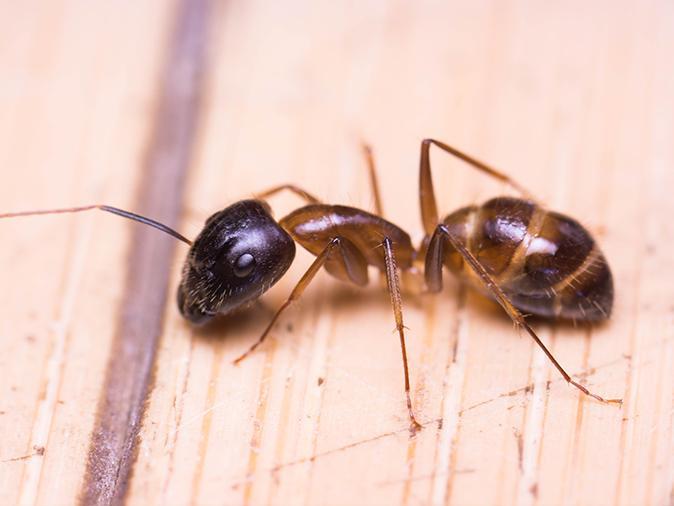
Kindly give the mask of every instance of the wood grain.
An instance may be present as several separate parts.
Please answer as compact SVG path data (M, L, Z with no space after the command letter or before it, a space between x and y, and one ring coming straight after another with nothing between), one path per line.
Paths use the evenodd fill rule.
M409 439L398 344L388 299L379 281L360 291L321 274L261 349L237 367L230 362L254 340L312 258L301 250L287 276L247 313L205 329L192 329L178 314L173 297L186 247L162 241L171 274L145 285L157 263L141 269L130 260L157 238L124 220L98 213L1 221L0 369L4 384L0 404L0 503L259 504L674 504L674 345L672 189L674 185L674 7L667 1L574 2L305 2L94 2L0 2L0 131L2 176L0 212L103 202L169 220L182 209L179 231L192 238L211 212L272 185L293 181L327 201L373 208L359 143L364 138L374 146L386 216L419 239L421 231L417 197L418 149L422 137L437 137L505 170L552 208L579 218L596 236L612 267L618 292L611 322L594 328L536 322L536 328L564 366L600 394L625 399L621 409L584 399L565 383L525 335L520 337L498 307L447 277L439 296L405 294L404 301L415 408L426 428ZM432 156L440 207L444 213L508 190L435 151ZM100 476L123 470L107 494L88 495L101 416L121 416L131 405L143 423L111 429L128 444ZM142 380L133 396L106 403L122 318L130 309L137 330L135 350L151 369L151 381L137 371L116 381ZM166 167L158 156L157 129L180 121L182 141L170 142L168 165L185 167L186 183L152 196L147 189L152 167ZM182 80L176 35L191 8L205 14L197 35L204 45L199 81ZM163 91L177 85L197 86L201 102L186 101L182 116L162 115ZM283 195L271 201L278 217L300 203Z

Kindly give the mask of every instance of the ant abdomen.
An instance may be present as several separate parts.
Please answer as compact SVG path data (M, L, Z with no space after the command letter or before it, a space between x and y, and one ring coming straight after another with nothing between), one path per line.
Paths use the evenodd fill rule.
M546 210L531 201L507 197L499 197L488 201L481 206L465 207L445 217L444 223L478 260L516 307L524 313L545 317L592 321L608 318L611 312L613 299L613 285L611 273L605 258L589 233L576 221L564 215ZM484 287L472 270L465 266L461 254L449 246L445 251L444 262L449 269L478 287Z
M183 316L194 323L204 323L217 314L226 314L243 307L255 300L279 280L291 265L295 255L295 245L293 240L274 220L266 203L258 200L245 200L236 203L211 216L191 246L184 264L177 296L179 309Z

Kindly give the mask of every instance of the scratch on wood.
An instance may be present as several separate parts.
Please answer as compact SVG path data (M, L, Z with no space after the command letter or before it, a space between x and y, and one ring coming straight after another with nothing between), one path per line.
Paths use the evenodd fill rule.
M0 462L5 463L21 461L27 460L32 458L36 456L43 456L45 453L45 448L41 446L34 446L34 452L30 454L12 458L0 461Z
M120 309L117 327L97 413L97 418L90 442L88 461L79 501L88 504L121 504L124 499L135 459L138 433L141 425L145 401L152 383L152 371L163 322L163 313L167 296L168 274L175 243L143 227L134 227L129 254L123 305ZM211 6L209 0L182 0L178 6L163 73L160 77L158 104L144 162L144 173L136 198L138 211L157 218L174 227L179 217L185 176L193 148L206 60L207 22Z
M405 427L351 443L319 453L315 453L311 456L280 464L265 470L265 472L276 473L286 468L310 462L313 462L320 458L351 449L396 435L409 433L409 426ZM526 385L526 386L499 395L463 409L459 412L461 416L465 412L501 399L507 397L513 396L517 393L527 392L533 389L533 385ZM445 421L441 418L437 418L421 423L424 428L434 425L443 428ZM250 479L246 478L231 485L231 489L236 489L243 484L249 483ZM597 370L613 365L623 359L611 361L596 367ZM447 475L450 473L435 473L430 478ZM460 474L468 472L456 470L455 474ZM549 386L550 380L546 384L546 391ZM561 378L557 381L564 381Z
M317 459L354 448L389 437L409 432L409 427L405 427L394 431L383 433L373 437L358 441L336 448L331 449L320 453L316 453L311 456L280 464L271 468L265 472L276 473L288 467L299 465L317 460ZM533 389L533 385L527 385L520 388L500 395L468 407L460 412L462 414L467 411L507 397ZM423 428L434 425L442 427L443 423L443 418L438 418L422 423ZM615 364L618 360L614 360L597 367L598 370ZM233 489L250 480L243 480L232 485ZM434 473L434 475L428 477L441 476L448 473ZM461 474L468 471L457 470L455 474ZM549 385L549 380L545 385Z
M442 421L442 429L438 431L435 457L435 468L443 471L436 476L443 479L433 479L430 492L431 496L430 502L438 504L448 502L451 494L452 482L456 468L456 451L463 412L461 408L465 383L466 361L468 346L468 332L466 322L466 313L467 291L461 284L458 289L456 312L457 313L456 324L452 330L453 346L453 352L446 366L443 380Z
M272 472L277 472L285 468L298 465L309 462L312 462L319 458L350 449L395 435L405 433L409 433L409 427L405 426L404 428L394 431L388 432L369 438L355 442L336 448L312 455L312 456L277 465L268 471ZM438 422L434 420L421 425L425 426Z
M478 408L504 398L513 397L519 394L532 392L534 387L534 383L531 383L519 388L500 394L499 395L471 405L463 409L460 413L462 415L467 412ZM593 374L600 370L617 364L625 360L623 356L614 360L608 361L591 369ZM549 390L552 383L558 383L564 381L564 379L560 377L554 380L548 380L546 383L546 389ZM580 372L571 376L586 378L590 376L583 371ZM589 403L594 400L586 399Z

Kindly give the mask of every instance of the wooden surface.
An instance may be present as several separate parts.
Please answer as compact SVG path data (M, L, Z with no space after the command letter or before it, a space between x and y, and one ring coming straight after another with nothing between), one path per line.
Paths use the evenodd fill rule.
M596 235L612 266L617 290L613 319L596 329L537 323L537 329L563 365L601 395L624 398L622 409L587 400L565 384L527 337L519 336L496 306L448 278L439 296L404 297L415 408L426 427L415 439L408 438L399 349L387 296L378 282L361 291L321 275L261 349L237 368L230 362L252 343L312 258L301 250L287 276L245 315L207 330L194 330L180 318L173 299L186 247L101 212L0 222L2 293L0 301L0 503L243 504L672 504L674 500L674 345L672 189L674 185L674 5L670 2L227 2L189 1L95 2L0 2L0 123L0 212L101 202L151 214L193 237L210 213L273 184L295 182L328 201L371 208L372 202L359 148L361 138L374 145L386 215L419 239L417 175L419 140L432 135L503 168L552 208L579 218ZM444 212L497 195L506 189L437 153L432 153L439 201ZM272 201L278 217L299 204L291 196Z

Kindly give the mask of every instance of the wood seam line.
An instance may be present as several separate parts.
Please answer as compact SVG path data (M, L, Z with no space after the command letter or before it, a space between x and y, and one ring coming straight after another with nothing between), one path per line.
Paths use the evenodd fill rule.
M83 504L120 504L124 502L136 458L138 438L147 398L153 384L153 369L162 328L168 288L168 277L177 243L143 227L134 227L130 241L126 278L109 359L100 395L94 427L90 438L87 465L78 501ZM142 161L143 175L136 193L135 208L143 214L152 216L172 227L179 221L185 177L195 143L205 74L209 15L212 10L211 0L178 0L157 89L157 106L152 122L145 153Z
M462 405L465 399L467 370L466 365L470 336L468 306L468 287L461 283L458 288L457 307L456 315L457 323L454 329L455 335L455 352L446 370L446 374L449 373L449 380L453 379L451 375L458 369L457 375L462 375L456 378L458 385L456 384L457 394L455 409L450 420L445 417L443 411L443 431L447 423L447 428L449 439L447 445L448 458L446 472L446 477L444 481L444 490L438 491L438 495L433 498L435 503L451 504L458 455L457 450L461 433L461 426L463 415ZM443 403L446 401L443 393ZM438 497L442 493L442 498Z
M330 370L330 353L334 346L334 342L336 338L337 321L333 310L325 307L325 299L321 298L314 314L314 329L318 328L321 315L325 318L329 318L329 330L326 337L324 346L325 350L322 359L322 364L321 369L325 383L328 379ZM316 420L313 425L312 429L311 440L310 464L307 473L307 491L305 494L305 503L308 502L309 489L311 491L314 481L316 455L320 455L317 449L324 403L327 388L323 387L320 391Z
M26 454L32 454L35 447L47 448L51 437L57 405L63 381L64 362L69 350L70 340L70 326L74 294L81 277L78 267L86 248L86 236L90 235L88 231L91 227L83 228L71 227L66 249L66 261L61 278L59 292L59 302L54 312L54 320L58 322L55 329L49 332L51 344L42 366L43 373L40 390L40 400L33 414L29 441ZM32 504L39 497L43 474L44 459L36 459L23 466L19 483L19 503L24 504Z

